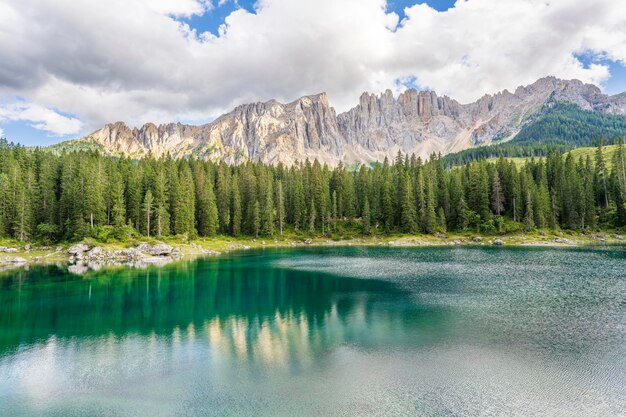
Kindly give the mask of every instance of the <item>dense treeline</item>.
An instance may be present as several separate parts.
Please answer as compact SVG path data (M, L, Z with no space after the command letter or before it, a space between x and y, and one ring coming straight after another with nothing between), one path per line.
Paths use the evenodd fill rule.
M544 109L539 115L535 116L533 121L523 127L512 141L517 144L535 144L539 142L545 145L566 145L574 147L587 146L592 146L597 137L624 137L626 133L626 117L620 115L584 110L575 104L559 103L551 107Z
M136 233L158 237L166 235L211 236L216 234L262 236L282 234L285 229L314 234L327 234L356 229L365 234L394 232L419 233L467 229L490 232L538 228L566 228L568 229L626 226L626 160L624 146L620 145L613 157L610 171L600 146L594 158L579 159L550 152L546 159L530 160L522 169L502 157L494 163L483 160L447 170L441 158L434 156L426 163L418 158L399 155L393 163L387 162L351 171L342 166L333 169L309 161L290 167L248 163L236 166L193 159L145 158L138 161L105 157L94 151L57 154L11 146L0 149L0 237L12 237L22 240L35 238L48 241L81 239L87 237L124 239Z
M519 133L509 142L474 148L448 155L444 159L447 166L460 165L477 159L503 156L508 157L519 157L546 156L551 150L563 153L576 147L587 146L595 146L597 139L601 137L608 138L620 138L626 136L626 116L583 110L577 105L565 103L558 103L553 106L544 108L523 126Z

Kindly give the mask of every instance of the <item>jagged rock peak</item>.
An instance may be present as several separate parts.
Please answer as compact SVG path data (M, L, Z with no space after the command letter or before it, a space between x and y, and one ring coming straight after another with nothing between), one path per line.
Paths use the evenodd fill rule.
M158 125L149 122L138 128L131 128L122 122L108 124L90 136L109 153L142 156L148 153L158 156L169 153L176 157L194 155L204 158L236 163L248 160L290 164L306 158L316 159L329 163L381 160L400 151L426 157L433 152L449 153L482 144L489 144L495 138L505 140L514 137L526 120L544 106L560 102L573 103L587 110L621 114L626 114L626 93L608 97L596 86L576 80L562 80L552 76L542 78L529 85L517 87L513 93L506 89L493 94L486 94L473 103L463 104L447 96L440 96L434 91L421 91L411 88L395 96L389 89L377 94L363 92L354 108L339 114L331 107L326 93L307 95L285 104L274 100L240 105L206 125L196 126L173 123Z

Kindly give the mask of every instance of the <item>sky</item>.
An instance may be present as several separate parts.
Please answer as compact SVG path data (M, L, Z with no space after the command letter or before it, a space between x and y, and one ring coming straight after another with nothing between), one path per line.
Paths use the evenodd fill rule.
M303 95L327 92L331 103L339 113L355 106L362 91L379 93L389 88L396 94L409 87L432 90L467 104L486 94L526 85L548 75L594 83L609 95L626 91L626 2L610 0L426 0L80 0L0 0L0 136L27 145L45 145L86 135L110 122L123 121L134 127L149 122L205 123L243 103L276 99L287 103Z

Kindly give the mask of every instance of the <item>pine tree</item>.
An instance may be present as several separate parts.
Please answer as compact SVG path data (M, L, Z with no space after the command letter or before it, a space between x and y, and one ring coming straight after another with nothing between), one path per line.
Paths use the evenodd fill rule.
M285 210L284 193L282 180L278 180L276 187L276 203L277 219L279 228L279 232L282 237L283 235L284 226L285 218Z
M271 236L274 232L274 212L273 193L273 189L271 179L265 180L265 194L263 202L261 224L261 233L265 236Z
M208 179L204 169L200 167L196 169L195 176L195 220L197 231L200 236L215 236L219 224L218 213L212 180Z
M258 238L260 230L261 224L261 219L260 206L258 201L257 199L254 203L253 208L253 232L254 236Z
M51 226L55 228L58 221L58 203L57 199L58 187L57 179L59 172L57 160L51 158L44 154L39 154L39 162L40 160L38 185L39 193L39 197L38 211L36 215L36 223ZM50 237L54 237L54 233Z
M362 231L364 235L369 235L371 232L371 216L370 209L369 200L366 195L364 202L364 205L362 217Z
M190 167L186 161L182 161L179 171L178 191L175 195L174 206L174 225L176 234L186 234L188 238L193 238L196 234L195 225L195 194L194 183Z
M604 159L603 148L603 140L601 139L599 140L595 155L596 163L596 175L598 180L601 184L602 200L604 204L604 208L608 209L609 205L609 201L607 181L607 169L606 164Z
M419 224L419 228L422 230L426 230L426 221L427 223L426 214L426 195L424 175L424 169L420 167L417 174L415 190L417 211L417 217Z
M595 211L594 173L591 158L588 156L584 165L581 163L579 171L582 178L581 185L581 190L583 194L580 196L582 211L582 228L589 227L594 228L596 221Z
M332 196L332 214L331 212L332 218L332 226L334 231L337 231L338 209L337 192L333 191Z
M11 203L10 205L9 199L11 194L10 190L9 179L7 174L3 172L0 175L0 237L6 237L8 234L7 228L8 220L10 213Z
M234 177L232 183L231 192L232 190L231 217L231 232L234 237L241 235L242 219L242 215L241 198L239 190L239 182L237 177Z
M386 232L390 232L392 230L394 222L394 211L392 197L393 193L391 179L388 177L383 180L381 194L382 216L382 220Z
M524 212L523 223L529 228L533 228L534 226L533 196L533 192L531 184L527 174L523 171L520 177L520 181L522 190L524 190Z
M417 232L417 227L415 207L410 177L407 173L404 180L403 191L401 206L401 224L404 232L413 234Z
M155 209L155 229L156 235L159 239L165 234L169 234L170 228L169 200L168 195L167 179L165 171L163 167L157 169L154 180L154 193L155 197L154 201Z
M126 204L126 216L128 217L129 221L136 229L140 229L142 214L143 193L141 181L141 174L139 166L132 166L129 160L120 160L119 165L125 185L125 193L124 200Z
M499 175L497 170L495 170L494 175L492 186L491 201L491 206L496 215L500 216L500 215L504 210L504 197Z
M213 188L212 181L208 181L207 186L207 198L206 215L205 236L214 236L217 232L219 227L219 223L218 208L216 203L216 199Z
M315 226L316 216L317 216L315 207L314 200L311 200L311 205L309 213L309 231L312 233L316 232L315 231Z
M485 183L485 173L484 173L480 162L475 162L470 165L469 174L469 189L468 196L469 200L468 202L471 209L480 215L485 219L487 210L489 212L489 201L488 194L486 194Z
M444 210L443 207L439 207L437 215L437 224L439 228L443 231L447 231L447 223Z
M168 185L167 189L168 193L168 201L170 230L172 234L177 234L177 228L181 230L180 224L177 218L177 215L180 210L179 204L180 198L180 184L178 168L175 162L168 156L164 162L166 174L166 180Z
M626 208L625 204L626 198L626 152L624 148L624 144L621 138L618 143L617 148L614 153L612 163L613 166L611 174L611 185L613 197L616 205L616 226L621 227L626 226Z
M124 228L126 220L126 208L124 200L124 184L118 171L114 170L111 179L111 193L112 207L111 211L112 217L112 223L114 227L114 234L118 239L122 239L126 238Z
M150 236L151 226L151 218L153 214L153 205L154 199L152 193L150 189L148 189L145 195L143 203L143 213L144 211L146 229L145 230L148 237Z
M16 207L14 225L14 236L21 241L27 241L31 236L31 205L29 184L31 180L22 181L20 177L19 181L16 185L17 189L16 200L15 199ZM31 176L33 174L27 174L27 176Z
M527 227L532 228L534 227L534 220L533 205L532 194L528 189L526 192L525 202L524 217L523 222Z
M270 235L276 227L282 233L290 227L298 231L304 229L323 234L337 230L340 219L360 218L362 232L366 234L382 223L386 232L397 230L428 233L449 228L501 229L505 220L523 221L525 228L618 228L626 225L626 158L622 142L616 146L610 165L605 162L604 148L600 142L595 156L575 161L571 152L563 155L551 150L543 159L530 158L522 168L502 157L495 163L481 160L447 170L440 156L434 155L427 161L402 155L391 167L387 161L370 167L362 166L355 172L340 166L333 169L316 161L295 164L289 168L253 162L235 166L194 159L173 160L170 156L159 159L148 157L133 161L127 158L113 159L91 152L78 152L58 155L19 147L0 147L0 236L26 240L36 237L48 243L58 239L77 240L89 236L98 239L107 233L100 225L112 225L116 236L122 240L132 232L160 236L173 233L211 235L220 232L233 235Z
M436 229L437 223L436 205L435 198L435 192L433 189L433 185L431 181L427 181L426 184L425 205L424 212L424 221L423 219L424 231L427 233L434 233ZM445 224L442 226L445 227Z
M221 163L217 171L216 190L219 218L219 226L222 233L229 233L231 226L231 218L230 220L231 210L230 185L229 170L226 164Z
M292 207L294 227L297 232L301 228L305 229L307 222L307 211L305 195L302 176L300 174L296 174L297 178L296 177L295 183Z

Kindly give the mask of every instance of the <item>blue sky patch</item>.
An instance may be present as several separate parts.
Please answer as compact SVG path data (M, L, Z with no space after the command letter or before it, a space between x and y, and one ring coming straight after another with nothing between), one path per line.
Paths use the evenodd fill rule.
M620 93L626 91L626 67L620 63L592 53L576 54L575 58L581 62L586 69L592 64L606 65L609 67L610 77L603 85L604 91L607 94L611 95Z
M253 5L257 2L253 0L227 0L223 2L215 1L213 8L202 15L195 15L189 18L179 19L183 22L187 24L198 33L209 32L217 36L219 33L219 27L225 23L226 17L235 11L242 8L252 13L256 12Z
M209 32L217 36L219 33L219 27L225 23L225 18L233 12L241 8L245 9L249 12L254 13L256 0L227 0L222 2L215 1L213 8L202 15L195 15L189 18L183 18L178 20L187 24L199 33L205 32ZM427 4L431 7L439 11L445 11L453 7L456 0L430 0L426 1L404 0L388 0L386 11L397 13L401 20L405 18L404 9L412 6L416 4Z

